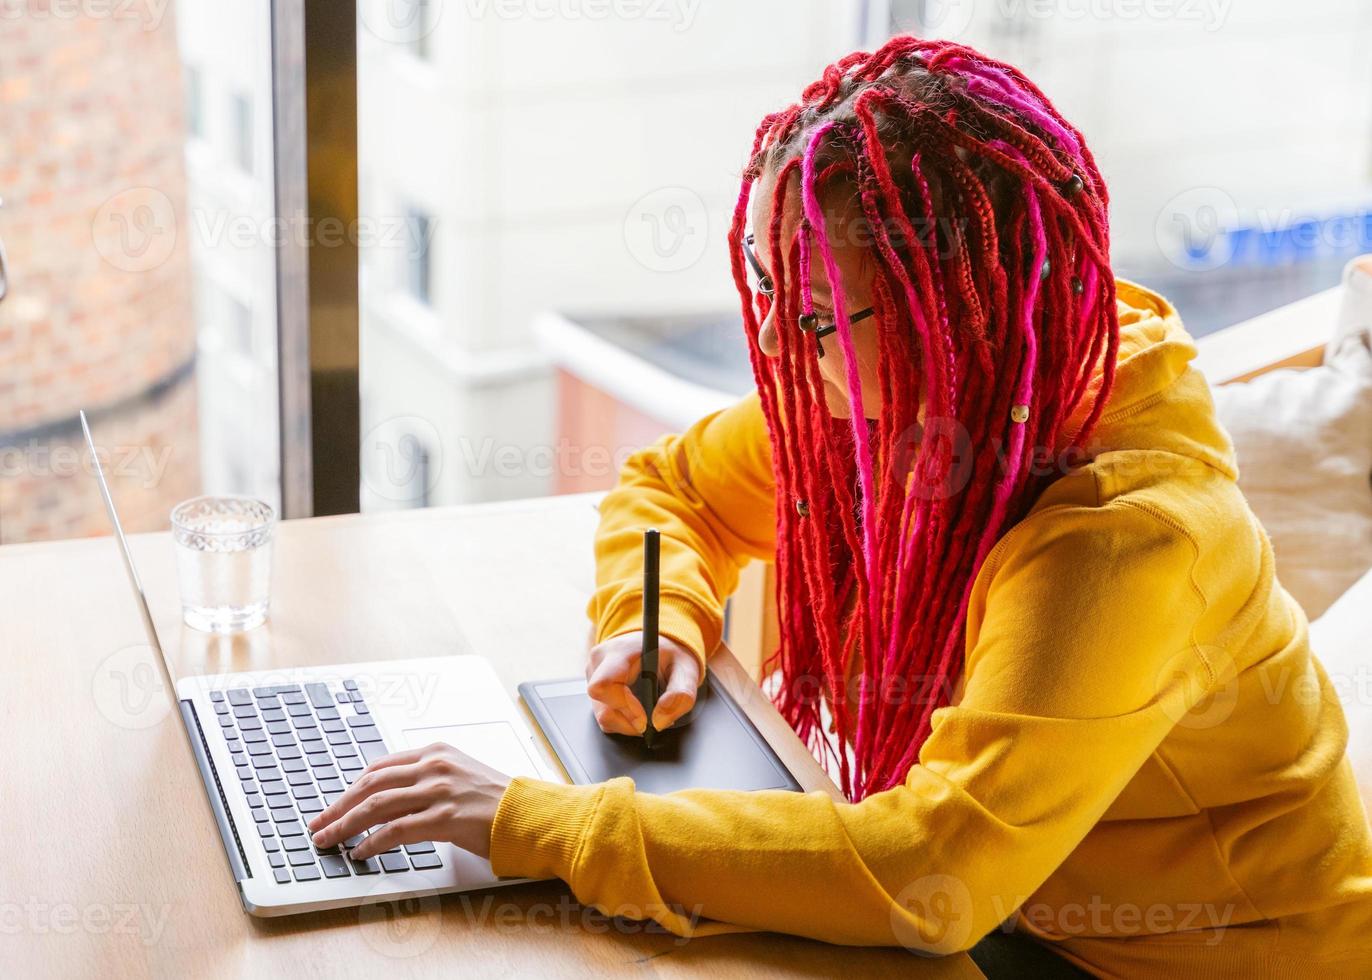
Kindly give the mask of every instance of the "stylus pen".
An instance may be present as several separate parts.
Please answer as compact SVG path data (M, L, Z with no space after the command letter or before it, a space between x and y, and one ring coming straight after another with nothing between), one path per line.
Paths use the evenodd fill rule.
M658 622L659 616L659 532L655 529L647 529L644 533L644 582L643 595L642 650L640 672L640 696L647 718L645 730L645 744L649 749L654 746L657 733L653 725L652 716L660 695Z

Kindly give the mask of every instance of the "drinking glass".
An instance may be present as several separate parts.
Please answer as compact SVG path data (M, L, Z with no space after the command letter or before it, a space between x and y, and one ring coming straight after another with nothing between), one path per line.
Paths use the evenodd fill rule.
M180 503L171 512L172 533L175 542L184 622L196 630L215 633L233 633L254 628L265 622L269 604L272 546L276 515L271 505L253 498L225 496L200 496Z

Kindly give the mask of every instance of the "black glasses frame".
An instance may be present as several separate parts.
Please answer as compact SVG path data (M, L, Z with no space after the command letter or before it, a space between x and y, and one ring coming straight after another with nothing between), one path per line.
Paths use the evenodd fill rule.
M755 252L755 236L750 233L744 237L742 245L745 256L757 279L756 292L770 299L775 295L775 287L772 279L763 268ZM817 340L835 333L838 328L836 322L820 325L816 314L809 312L800 314L799 321L800 329L805 332L813 333ZM849 315L850 324L858 323L875 315L875 308L868 307ZM819 355L824 356L823 348L819 347Z

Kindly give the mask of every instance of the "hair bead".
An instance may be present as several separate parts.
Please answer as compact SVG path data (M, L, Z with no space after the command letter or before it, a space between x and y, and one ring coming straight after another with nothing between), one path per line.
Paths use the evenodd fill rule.
M1011 419L1014 423L1021 424L1027 422L1029 415L1029 406L1024 404L1013 405L1010 414Z

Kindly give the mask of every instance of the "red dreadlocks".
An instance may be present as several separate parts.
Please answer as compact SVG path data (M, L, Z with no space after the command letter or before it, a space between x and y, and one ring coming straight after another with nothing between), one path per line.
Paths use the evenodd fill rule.
M832 64L795 105L761 121L729 236L756 380L774 451L781 643L771 662L782 674L776 703L802 738L830 753L850 800L900 784L928 734L933 710L948 703L962 672L965 622L972 581L991 547L1028 509L1052 478L1036 455L1080 448L1091 433L1111 386L1118 338L1104 183L1080 135L1023 75L962 45L904 37ZM865 419L848 312L826 222L843 204L860 209L872 269L882 411L876 420ZM835 419L825 406L811 330L810 263L816 251L832 286L839 347L846 363L852 419ZM753 298L741 253L751 188L765 172L776 178L771 228L773 297ZM756 334L775 303L780 356L762 356ZM799 192L803 217L790 242L781 242L784 201ZM826 702L848 750L833 751L822 735L821 704Z

